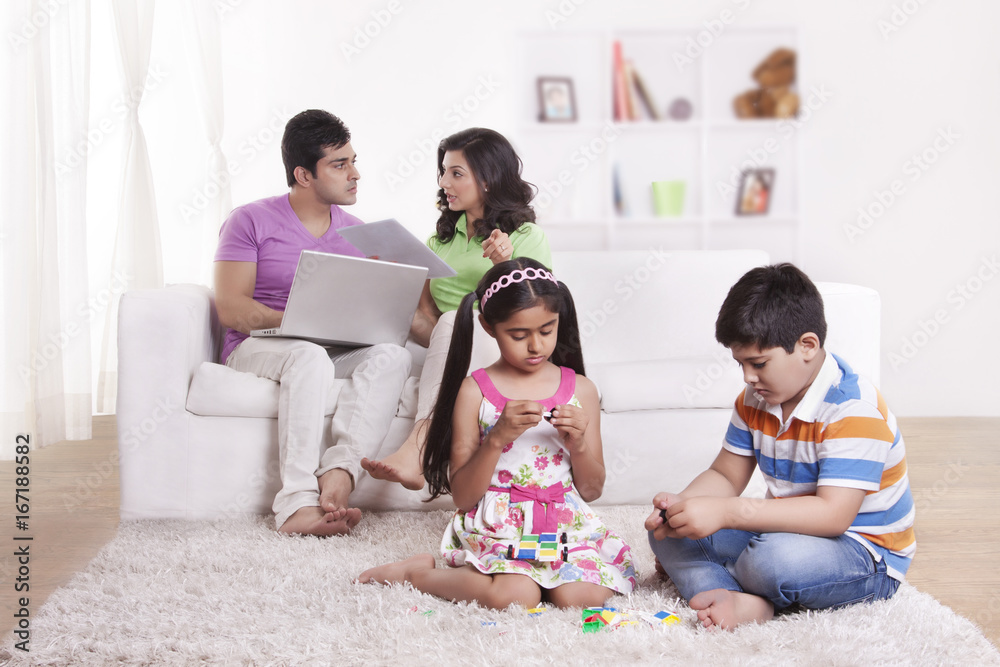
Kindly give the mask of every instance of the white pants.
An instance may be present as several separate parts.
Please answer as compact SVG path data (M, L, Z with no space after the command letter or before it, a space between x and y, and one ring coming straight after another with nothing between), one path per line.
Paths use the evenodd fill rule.
M411 356L404 348L389 343L354 349L326 348L307 341L285 338L251 338L240 343L228 357L226 366L279 382L278 428L279 440L279 469L282 485L272 505L278 528L299 508L319 505L318 477L335 467L347 471L355 483L360 470L360 458L376 454L395 416L404 383L410 372ZM332 446L323 451L324 412L334 379L351 378L340 394L332 421Z
M420 377L416 420L429 418L436 402L452 337L457 311L450 311L441 315L431 334L426 357ZM487 334L478 320L479 316L478 311L473 311L473 346L470 360L469 373L489 365L498 359L500 355L499 350L494 339Z

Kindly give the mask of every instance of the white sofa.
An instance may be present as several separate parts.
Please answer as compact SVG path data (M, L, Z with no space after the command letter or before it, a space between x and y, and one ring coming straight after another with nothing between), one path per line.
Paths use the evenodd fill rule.
M710 463L717 454L733 402L743 383L738 366L714 339L714 321L729 287L750 268L768 263L768 255L754 250L672 252L651 248L647 251L555 252L554 271L572 290L578 311L588 376L596 382L602 394L602 431L608 482L599 504L647 503L658 490L678 490ZM211 518L233 513L268 513L279 484L277 472L277 384L216 364L222 335L208 287L181 285L125 293L120 306L118 418L122 518ZM817 283L824 297L829 328L827 348L843 356L856 370L878 383L880 301L876 291L853 285ZM351 502L367 509L419 509L451 506L448 497L424 504L424 495L362 475ZM403 392L396 418L378 456L395 451L410 429L416 400L415 376ZM414 348L418 368L423 348Z

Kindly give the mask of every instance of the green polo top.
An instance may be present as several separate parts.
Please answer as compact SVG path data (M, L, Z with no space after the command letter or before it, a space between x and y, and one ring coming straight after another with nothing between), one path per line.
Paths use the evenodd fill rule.
M467 221L464 213L456 223L456 233L448 243L442 243L434 234L428 239L427 245L456 271L457 275L452 277L431 279L430 290L438 308L443 312L457 309L463 297L474 290L483 276L493 265L491 260L483 257L482 244L486 237L478 236L470 240L467 236ZM537 224L525 222L509 235L513 251L512 258L529 257L540 262L551 270L552 264L550 247L543 230Z

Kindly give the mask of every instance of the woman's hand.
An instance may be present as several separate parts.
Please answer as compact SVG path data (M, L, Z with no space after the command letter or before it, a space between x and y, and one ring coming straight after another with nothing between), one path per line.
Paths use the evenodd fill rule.
M512 400L507 402L498 420L489 433L490 445L496 447L504 447L518 438L527 430L535 426L542 420L543 406L537 402L524 400Z
M508 235L498 229L494 229L488 238L482 243L483 253L483 257L490 259L494 265L511 259L513 253L513 249Z
M590 421L585 409L572 405L561 405L553 407L551 422L563 438L564 445L571 454L579 453L585 446L585 434Z

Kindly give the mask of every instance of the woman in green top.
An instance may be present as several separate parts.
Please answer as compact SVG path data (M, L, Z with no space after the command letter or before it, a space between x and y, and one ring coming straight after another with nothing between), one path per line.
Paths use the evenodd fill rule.
M535 223L535 214L530 204L536 189L521 178L522 163L508 140L496 131L471 127L443 139L438 148L438 208L441 212L435 233L426 244L457 271L457 276L427 280L411 330L411 338L429 348L420 379L417 414L413 429L398 451L379 461L362 459L361 465L374 477L400 483L407 488L418 490L424 485L420 459L426 429L442 377L453 326L455 311L464 296L475 289L480 279L494 265L513 258L531 257L552 270L551 253L545 233Z

